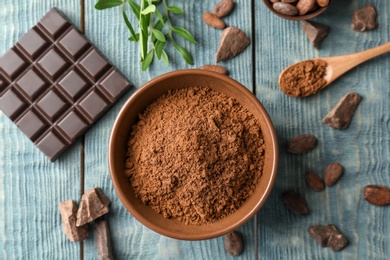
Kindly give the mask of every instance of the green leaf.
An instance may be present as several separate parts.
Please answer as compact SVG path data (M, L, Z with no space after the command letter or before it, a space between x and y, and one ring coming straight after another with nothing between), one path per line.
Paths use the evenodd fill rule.
M173 6L170 6L167 8L168 10L169 11L176 14L183 14L183 10L177 6L171 5Z
M168 66L169 64L169 60L167 55L165 51L163 49L162 53L161 58L165 65Z
M133 12L137 19L138 20L139 20L140 12L141 9L140 6L131 0L128 0L128 2Z
M158 41L165 42L166 40L164 34L160 31L156 29L152 28L152 32L155 37Z
M141 31L142 32L138 35L140 36L139 39L140 52L141 56L141 61L143 61L144 60L147 46L147 34L145 38L145 33Z
M173 42L173 44L175 48L178 52L188 64L193 65L193 60L191 55L186 49L175 42Z
M138 42L140 37L138 36L141 34L138 33L136 34L135 35L128 38L129 41L133 41Z
M117 6L121 5L124 3L120 0L98 0L98 1L95 5L95 9L101 10L114 7Z
M172 26L171 29L172 27L173 32L174 32L188 41L195 44L199 44L198 43L191 34L190 32L183 28L179 27Z
M154 51L155 50L151 49L144 60L142 62L142 70L145 71L149 66L152 63L154 55Z
M125 22L125 23L129 30L133 38L136 39L135 32L131 24L128 19L127 15L126 14L124 9L122 13L123 14L123 18Z
M156 10L156 6L152 4L153 5L150 5L143 10L142 9L141 14L146 15L150 13L154 13Z
M163 25L165 21L164 20L161 14L158 10L154 10L156 11L154 12L156 16Z
M157 43L155 45L155 51L156 55L159 60L161 59L161 54L162 56L163 49L166 43L166 42L157 41Z

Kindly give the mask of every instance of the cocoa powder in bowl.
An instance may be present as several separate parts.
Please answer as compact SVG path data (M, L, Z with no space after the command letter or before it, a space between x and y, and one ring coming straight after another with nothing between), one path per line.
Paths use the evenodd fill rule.
M253 192L262 175L264 163L265 145L261 128L256 118L245 108L233 98L206 87L189 87L170 91L148 106L144 112L139 115L139 120L133 127L129 138L125 173L128 177L136 195L142 202L167 218L177 219L188 224L200 225L215 222L235 212Z

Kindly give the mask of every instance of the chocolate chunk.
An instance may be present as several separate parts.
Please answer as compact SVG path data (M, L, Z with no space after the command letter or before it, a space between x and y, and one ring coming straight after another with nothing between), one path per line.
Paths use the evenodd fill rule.
M304 197L300 194L296 192L292 191L286 191L282 196L282 200L283 202L290 211L297 215L301 215L304 216L309 214L309 209L306 201Z
M59 205L62 222L63 231L70 241L74 242L76 241L80 241L88 237L88 227L87 225L83 225L78 227L76 226L76 222L77 218L76 217L78 208L76 203L72 200L65 200L67 201L60 202Z
M390 189L386 187L377 185L367 185L364 189L364 198L373 205L382 206L390 205Z
M304 134L302 135L296 136L290 140L286 143L286 148L289 153L299 154L308 152L315 148L317 144L317 139L314 135L310 134Z
M332 163L328 165L325 171L324 177L324 181L327 186L331 186L337 182L341 177L343 173L343 168L341 164L339 163Z
M376 10L372 4L369 4L364 7L360 9L358 9L354 12L351 26L353 30L359 31L363 31L372 30L376 28L377 28L377 14Z
M96 242L98 254L98 259L105 260L110 260L114 259L112 252L111 239L110 233L107 221L103 220L99 220L94 224L95 228L94 229L94 233L96 238Z
M314 47L317 48L319 47L319 43L327 36L329 31L329 27L325 25L316 22L308 21L302 21L301 26L303 30Z
M225 60L230 59L236 56L240 53L244 51L250 43L249 39L243 31L236 27L232 26L223 30L220 40L219 46L216 55L216 61L219 62Z
M76 226L81 226L92 221L109 212L109 207L110 201L107 197L101 190L100 188L92 188L85 193L82 197L80 202L80 206L77 213L77 221Z
M333 128L338 129L347 129L352 119L356 109L359 104L361 100L361 96L355 92L350 92L340 99L334 108L322 119L322 123L326 124Z
M58 10L53 8L8 51L0 59L0 108L20 129L49 159L53 161L92 126L120 97L131 85Z
M307 229L309 236L310 236L314 239L315 239L318 244L322 247L326 247L327 246L329 237L328 230L325 226L315 225L317 226L309 226L308 231Z
M345 247L348 243L347 239L342 235L334 225L330 224L326 226L317 225L315 226L310 226L308 229L308 234L317 241L318 244L322 247L329 247L334 251L339 251Z
M308 185L315 191L321 191L325 188L323 180L316 174L312 172L308 172L305 174L305 178Z

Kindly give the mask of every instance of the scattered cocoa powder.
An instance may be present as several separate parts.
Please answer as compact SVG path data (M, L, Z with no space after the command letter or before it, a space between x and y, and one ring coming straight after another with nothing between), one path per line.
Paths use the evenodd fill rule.
M281 76L279 80L279 84L281 89L285 94L296 97L302 97L311 95L316 93L320 90L325 86L327 82L324 78L326 71L327 64L324 60L318 59L313 60L309 60L298 63L286 69L286 70Z
M252 114L233 98L204 87L188 87L183 89L171 91L161 97L149 106L139 117L139 122L134 125L129 140L125 173L129 178L136 195L141 201L165 217L177 219L186 223L199 225L216 221L223 218L236 211L253 192L262 174L265 150L262 132L259 123Z

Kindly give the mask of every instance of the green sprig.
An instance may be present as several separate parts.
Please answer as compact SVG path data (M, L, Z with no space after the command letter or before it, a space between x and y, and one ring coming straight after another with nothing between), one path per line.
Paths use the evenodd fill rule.
M96 9L101 10L118 6L122 6L122 13L123 19L130 33L129 41L134 41L139 43L140 58L142 70L146 70L152 63L155 57L163 62L167 67L169 64L169 59L165 50L167 43L171 43L175 49L187 63L193 65L193 59L190 53L182 46L176 42L174 35L181 37L191 43L196 44L198 43L189 31L184 28L173 25L171 21L171 15L182 15L183 11L180 7L173 5L169 6L166 0L139 0L139 4L132 0L99 0L95 5ZM126 4L129 5L133 15L137 18L137 22L136 26L131 24L126 11Z

